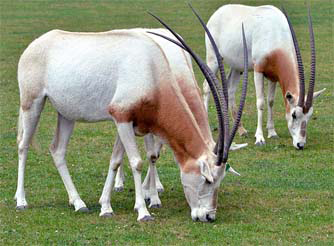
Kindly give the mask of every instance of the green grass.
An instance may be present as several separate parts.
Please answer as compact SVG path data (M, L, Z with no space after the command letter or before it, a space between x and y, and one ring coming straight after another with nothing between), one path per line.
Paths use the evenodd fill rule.
M184 1L132 0L128 1L15 1L1 0L0 5L0 134L0 245L81 244L192 244L249 244L320 245L333 243L334 200L333 133L333 39L333 0L312 1L312 13L316 38L317 58L317 74L316 91L327 86L327 92L314 102L314 114L308 126L307 146L304 151L295 151L286 125L282 95L278 88L275 103L275 123L280 139L268 140L265 147L254 147L256 123L255 95L252 76L250 76L248 96L243 121L250 134L248 138L236 137L235 142L248 142L250 147L230 154L230 163L241 173L241 177L227 176L223 182L219 196L217 219L214 223L196 223L191 221L189 208L186 202L180 181L178 168L169 149L165 147L158 162L159 174L166 190L161 196L163 209L150 209L156 220L147 224L136 222L137 214L133 211L134 199L134 184L126 161L126 188L123 193L112 193L112 205L116 215L109 219L100 219L98 201L106 177L116 129L110 121L94 124L77 124L68 149L68 165L74 182L82 198L92 211L88 214L77 214L69 207L66 191L48 152L48 146L51 141L56 122L56 114L48 102L43 112L37 137L41 145L41 150L30 150L26 167L25 185L29 209L23 212L16 212L13 198L16 190L17 168L16 127L19 103L19 94L16 77L19 56L31 41L51 29L63 29L73 31L102 31L119 28L146 27L161 27L146 13L147 9L160 16L179 32L204 59L205 55L203 31ZM283 2L291 17L300 42L307 78L309 69L309 49L305 0ZM273 4L279 7L283 1L225 1L211 0L207 1L193 0L192 3L206 21L216 9L224 3L237 2L252 5ZM210 120L212 127L216 125L214 107L211 103ZM196 78L201 85L203 77L195 67ZM139 143L144 158L142 138Z

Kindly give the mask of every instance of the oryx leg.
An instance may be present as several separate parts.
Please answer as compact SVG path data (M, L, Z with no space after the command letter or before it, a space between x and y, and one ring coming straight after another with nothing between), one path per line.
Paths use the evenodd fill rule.
M106 181L103 190L102 194L99 200L99 202L101 205L101 209L100 216L103 217L111 217L113 213L112 206L111 208L110 200L112 188L114 182L116 170L119 170L117 171L118 173L121 167L122 169L122 165L124 153L124 147L121 141L119 136L117 136L116 141L114 145L110 162L109 169Z
M119 141L116 140L113 150L113 153L115 149L119 149L122 148L122 157L121 155L122 160L120 161L119 166L117 169L117 171L114 184L114 191L119 192L120 192L124 190L124 183L125 179L123 163L124 152L125 152L123 144ZM116 145L118 143L122 146L116 146ZM119 139L119 136L117 136L117 139Z
M69 142L71 134L72 134L75 122L67 119L63 117L59 112L58 114L58 121L56 131L52 142L49 149L54 161L54 163L61 177L67 191L69 198L69 203L74 206L75 211L85 212L89 210L86 205L81 199L74 185L68 170L66 160L65 158L67 146Z
M16 208L18 210L23 210L27 208L27 202L25 197L24 184L24 179L25 169L29 145L32 139L34 133L38 124L41 112L45 103L45 99L44 96L39 98L35 99L30 108L26 110L23 110L22 107L20 109L19 122L18 139L18 159L19 157L18 166L18 177L17 188L14 199L15 199L17 203Z
M274 98L275 96L276 82L271 82L273 81L268 80L268 95L267 97L268 111L267 127L268 131L268 138L277 138L278 136L274 128L273 113Z
M115 180L114 191L119 192L124 190L124 181L125 181L123 165L123 160L118 167ZM154 159L158 159L160 154L160 150L162 146L162 142L158 137L154 137L154 146L153 146L155 154L151 157ZM156 183L156 188L159 194L160 193L164 191L164 190L163 186L159 178L156 168L154 164L154 171ZM151 169L149 164L149 166L148 171L143 183L143 188L147 190L149 190L150 182L150 173ZM145 198L146 200L146 196L145 194ZM148 159L150 159L149 156Z
M257 111L258 117L256 135L255 133L256 140L255 144L258 145L264 145L265 141L263 136L263 132L262 125L263 120L264 100L264 77L262 73L257 73L259 72L254 71L254 78L256 93L256 97Z
M144 198L142 189L141 176L142 166L142 162L136 143L135 135L132 122L128 122L126 123L116 123L117 127L118 133L125 149L128 156L129 161L132 171L134 179L135 187L136 199L134 209L138 212L138 216L137 220L142 221L151 220L152 218L147 209Z
M232 68L231 67L230 73L229 73L227 82L228 84L228 93L229 99L228 97L229 109L230 109L233 120L235 120L237 116L237 113L238 109L235 102L235 96L238 84L239 84L240 78L240 72ZM247 134L247 130L242 126L242 122L240 121L238 128L239 135L242 136L246 136Z
M216 74L218 70L218 65L216 57L214 52L211 46L211 44L207 44L206 51L206 62L207 64L214 74ZM203 98L204 106L207 112L208 112L209 107L210 93L210 88L206 80L204 80L203 85Z
M163 145L163 141L158 137L157 136L153 136L154 142L154 152L153 158L156 159L155 161L159 158L160 154L160 151ZM159 176L157 170L156 165L154 165L154 172L156 183L156 188L158 192L158 193L162 193L164 190L164 188L159 178ZM150 165L147 172L147 174L143 183L143 187L149 187L150 177Z
M155 143L153 134L148 134L144 136L144 139L145 145L148 161L149 159L149 166L146 177L143 184L143 191L145 200L149 200L150 202L149 208L157 208L161 207L161 202L159 198L156 183L157 176L156 167L155 163L158 158L158 153L155 152Z

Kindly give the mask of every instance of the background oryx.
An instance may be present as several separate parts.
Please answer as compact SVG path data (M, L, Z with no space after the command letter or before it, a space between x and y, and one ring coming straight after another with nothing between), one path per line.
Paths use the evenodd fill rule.
M31 43L21 56L18 67L18 77L20 92L20 110L18 135L19 159L18 184L16 193L17 209L24 209L27 205L24 189L24 173L29 144L34 133L46 99L48 98L58 113L58 126L50 150L56 166L63 180L69 196L70 203L74 205L76 211L87 210L86 205L81 199L70 177L65 160L66 149L75 121L94 122L105 120L114 120L120 139L128 156L134 178L136 193L135 208L138 212L138 220L151 220L151 216L147 210L142 192L141 175L142 162L135 141L135 134L140 135L150 133L157 135L166 141L172 149L181 169L181 177L186 197L192 211L192 219L206 221L215 219L217 204L217 190L229 167L227 163L228 151L235 133L236 126L229 135L228 117L223 128L221 101L226 100L214 76L204 64L197 59L212 88L216 101L221 133L216 157L213 151L215 145L209 129L207 117L197 89L195 94L188 90L184 91L176 81L165 56L158 44L145 35L127 30L119 30L101 33L76 33L54 30L43 35ZM102 204L101 215L113 213L110 204L110 188L120 162L111 163L107 180L100 202ZM243 106L242 102L239 112L240 118ZM243 83L247 85L247 75ZM191 112L193 106L197 113Z
M294 147L298 149L303 149L306 142L306 126L313 112L312 101L315 79L315 54L313 32L311 19L309 16L309 21L311 40L310 39L312 56L310 85L306 103L304 103L305 88L303 67L297 41L294 37L292 26L288 23L287 18L280 10L273 6L266 6L252 7L248 6L231 4L223 6L216 11L210 18L208 22L208 27L217 43L225 63L229 64L231 68L228 78L229 104L233 119L236 115L235 94L240 77L243 68L242 43L239 37L239 32L242 23L244 23L248 49L249 65L249 70L254 70L254 77L256 92L258 116L255 145L261 145L265 144L262 127L262 122L264 106L264 77L268 78L268 118L267 122L268 134L268 138L274 138L278 136L274 128L273 115L273 108L276 84L277 80L282 90L286 109L286 118L289 130L292 137ZM215 58L214 51L206 35L206 60L209 67L216 73L218 69L218 64ZM205 80L203 85L205 106L208 110L209 96L210 92L207 84ZM248 134L240 123L239 130L240 135ZM314 97L319 96L324 90L314 93Z

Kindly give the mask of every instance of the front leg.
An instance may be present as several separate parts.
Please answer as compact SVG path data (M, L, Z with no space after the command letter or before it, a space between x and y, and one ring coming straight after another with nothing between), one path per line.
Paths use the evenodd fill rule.
M142 161L136 144L134 131L132 122L125 122L123 123L117 123L117 130L126 152L128 156L129 161L132 171L134 179L135 187L136 198L135 205L134 209L138 212L138 216L137 221L143 221L152 220L153 218L149 213L146 207L142 189L141 177L142 165Z
M273 82L269 80L268 83L268 98L267 102L268 106L268 117L267 124L268 134L268 138L278 138L278 136L276 132L274 127L273 114L273 108L275 93L276 86L276 82Z
M149 166L146 178L145 179L143 185L143 191L145 198L145 199L150 201L150 203L149 207L152 208L160 208L161 206L161 201L160 201L157 189L156 182L157 184L156 177L157 179L156 174L156 161L158 157L159 154L155 152L155 143L153 134L147 134L144 138L146 151L148 160L149 160Z
M259 72L254 71L254 79L256 92L256 96L257 102L256 101L257 107L258 119L257 123L257 127L256 134L255 133L256 140L255 144L258 145L264 145L265 143L265 141L263 136L262 123L263 119L264 101L264 77L262 73L257 73Z

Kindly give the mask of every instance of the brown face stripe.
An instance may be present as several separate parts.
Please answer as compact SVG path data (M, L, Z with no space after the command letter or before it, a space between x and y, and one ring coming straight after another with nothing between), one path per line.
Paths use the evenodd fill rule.
M306 121L302 121L301 126L301 128L300 133L302 137L305 137L306 135Z

